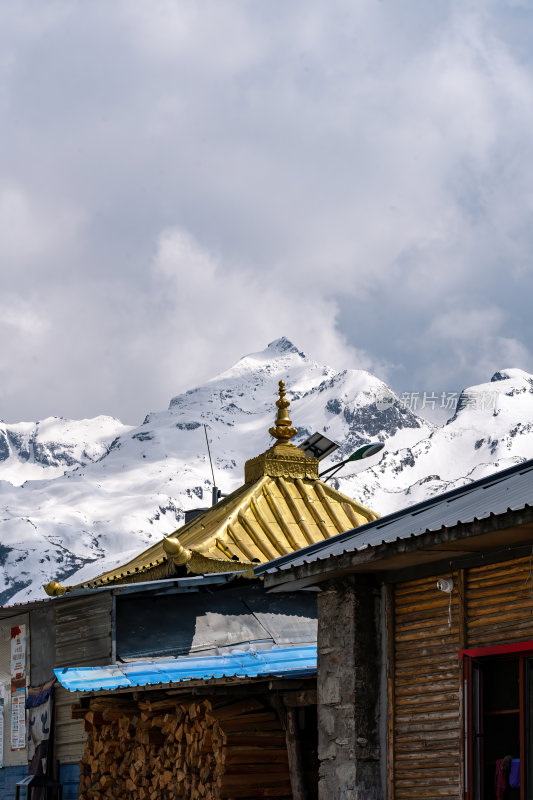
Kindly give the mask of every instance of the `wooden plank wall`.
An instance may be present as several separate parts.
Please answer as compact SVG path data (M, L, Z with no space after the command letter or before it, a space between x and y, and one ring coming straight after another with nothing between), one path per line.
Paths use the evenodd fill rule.
M95 666L111 663L112 597L110 592L99 592L92 595L87 595L64 601L56 601L56 666L81 666L86 665Z
M451 628L448 623L449 596L436 589L437 578L451 575L436 575L399 584L394 587L394 688L391 696L394 706L390 729L393 733L391 776L388 800L427 800L462 797L462 674L458 654L461 649L533 640L533 556L469 569L453 573L452 615Z
M451 626L448 621L450 596L436 589L436 577L431 577L396 585L395 590L395 622L394 641L395 645L394 730L394 797L398 800L421 798L458 798L460 789L459 748L460 739L458 638L459 634L457 593L452 593Z
M531 558L522 558L469 570L466 574L467 647L481 647L517 641L533 640L533 564Z
M55 693L55 701L54 720L56 757L61 764L76 764L81 760L84 750L87 735L80 720L71 718L71 708L73 704L79 703L83 693L71 692L56 684Z
M111 663L111 638L112 622L111 615L112 601L111 594L107 592L100 592L93 595L83 596L78 599L55 604L56 614L56 666L97 666ZM78 719L71 719L71 705L79 702L80 694L70 692L57 685L55 700L55 734L56 756L61 764L77 763L81 759L86 739L83 723Z

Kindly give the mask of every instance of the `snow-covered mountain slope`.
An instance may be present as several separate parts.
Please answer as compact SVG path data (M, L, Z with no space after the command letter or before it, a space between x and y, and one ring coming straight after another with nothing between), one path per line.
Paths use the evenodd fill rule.
M533 456L533 376L519 369L507 369L495 373L490 382L468 388L460 394L456 412L448 422L414 445L395 451L389 449L376 466L356 476L347 469L338 485L341 490L351 493L364 503L370 504L384 514L477 479L510 466Z
M243 483L244 461L271 446L268 429L273 423L278 380L286 380L293 422L299 429L299 440L318 429L342 444L341 454L348 453L358 444L376 438L379 432L394 450L412 446L432 433L433 427L402 406L397 399L383 412L376 409L375 396L388 391L383 383L364 371L337 371L312 361L284 338L271 343L265 351L245 357L233 367L200 387L173 398L167 411L150 413L140 427L121 433L98 462L86 464L52 479L31 480L18 487L0 482L0 562L3 566L0 578L0 599L4 602L42 595L41 584L53 578L78 582L98 573L108 566L122 561L182 524L185 508L210 505L212 484L203 425L207 425L217 484L225 493Z
M36 422L22 422L14 424L0 423L0 480L7 480L17 486L28 480L58 477L66 471L98 460L106 454L111 443L118 435L126 433L132 427L123 425L119 420L104 415L91 419L75 420L53 417Z
M453 420L439 429L406 408L384 383L363 370L337 371L310 359L284 338L272 342L264 351L244 357L235 366L202 385L172 399L168 410L150 413L139 428L122 430L107 447L98 439L73 447L81 464L59 476L27 481L20 487L18 476L10 483L7 463L0 484L0 602L14 602L42 596L41 584L53 579L75 584L124 561L183 523L184 509L210 505L212 484L203 424L207 426L217 485L226 493L243 483L244 461L264 451L272 443L268 431L274 419L278 380L286 380L292 421L299 430L298 442L317 429L342 445L333 458L340 460L362 443L378 439L385 441L385 452L374 457L374 466L357 475L347 472L338 484L342 490L382 514L515 461L533 456L533 378L515 369L498 374L499 380L464 392ZM94 453L99 445L105 448L98 460L89 461L82 453ZM485 399L486 391L498 395L495 408ZM470 397L484 398L478 409Z

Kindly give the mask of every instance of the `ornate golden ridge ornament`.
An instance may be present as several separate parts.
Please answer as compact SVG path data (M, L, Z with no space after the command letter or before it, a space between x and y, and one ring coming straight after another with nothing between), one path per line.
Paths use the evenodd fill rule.
M43 586L43 587L47 595L51 597L62 596L71 591L71 587L66 587L62 585L56 581L51 581Z
M192 552L182 546L178 539L172 539L166 536L163 540L163 549L168 556L171 557L174 562L177 566L181 566L189 562L192 556Z
M318 480L318 460L314 458L307 458L301 450L293 446L289 454L280 452L282 446L278 445L271 450L247 461L245 465L245 480L246 484L259 480L262 476L283 477L290 479L303 478Z
M278 410L275 422L275 426L269 429L269 433L277 440L274 445L265 452L245 463L245 482L249 483L258 480L263 476L267 475L271 477L284 477L289 479L304 478L318 480L318 460L314 458L308 458L302 450L289 441L297 434L297 429L293 428L288 409L291 403L286 397L284 380L279 380L279 398L276 403Z
M289 444L289 440L297 434L298 430L292 427L292 422L289 415L288 409L290 405L290 401L286 399L285 384L283 380L279 380L279 398L276 404L278 408L277 416L275 422L275 427L269 428L269 433L281 443Z

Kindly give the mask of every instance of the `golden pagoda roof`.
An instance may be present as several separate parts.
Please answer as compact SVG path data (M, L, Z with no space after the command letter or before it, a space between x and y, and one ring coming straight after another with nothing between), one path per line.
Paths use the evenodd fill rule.
M288 411L289 403L285 396L284 382L279 382L278 412L275 425L269 432L277 441L268 451L245 463L245 484L214 506L209 508L180 528L127 563L75 587L64 587L53 580L44 587L49 595L63 594L73 588L90 588L122 583L156 580L181 574L185 565L188 572L198 574L229 571L251 571L256 563L264 563L378 518L375 513L321 481L318 476L318 459L306 457L304 452L289 441L297 432L292 426Z

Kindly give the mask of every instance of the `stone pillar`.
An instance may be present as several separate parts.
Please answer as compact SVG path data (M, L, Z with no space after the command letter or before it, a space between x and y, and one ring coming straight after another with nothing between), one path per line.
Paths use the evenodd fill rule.
M379 701L380 667L378 636L378 592L372 581L365 576L355 575L333 581L325 585L318 598L318 706L319 800L382 800L379 740Z

